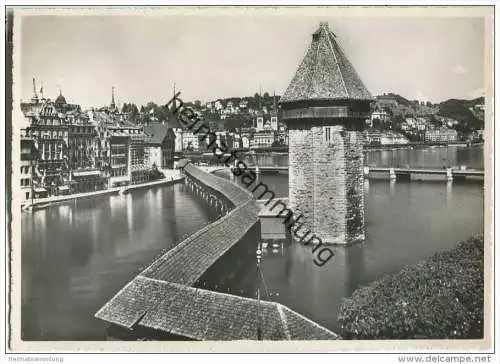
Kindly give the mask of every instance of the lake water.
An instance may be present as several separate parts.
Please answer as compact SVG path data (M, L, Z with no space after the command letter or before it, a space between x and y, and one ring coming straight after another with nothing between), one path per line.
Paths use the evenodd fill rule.
M105 336L105 323L93 317L97 310L165 249L175 246L183 237L193 233L217 217L204 202L195 198L181 184L120 195L94 198L56 206L22 215L22 340L103 340Z
M312 247L307 247L295 242L291 244L282 243L274 250L271 245L265 250L261 265L265 281L260 287L267 286L270 296L263 293L264 298L282 303L333 330L338 331L337 318L342 298L350 296L355 289L370 283L386 274L396 272L406 265L412 265L440 251L452 248L458 241L483 231L483 204L484 194L482 184L435 183L372 181L365 180L365 230L366 240L362 243L347 247L331 247L336 255L321 268L313 263ZM288 197L288 175L259 175L259 180L267 184L278 196ZM247 296L253 293L258 281L256 277L246 277L232 287L236 291L243 290Z
M22 215L22 340L104 340L106 324L92 317L96 311L157 256L217 217L204 201L192 195L182 184L136 192L123 196L106 196L64 204ZM366 207L366 242L354 246L333 248L336 256L321 268L314 264L311 249L296 243L282 244L277 248L269 247L264 253L262 264L265 286L262 298L280 302L336 332L338 309L342 298L350 296L355 289L427 257L438 251L451 248L460 240L483 230L483 184L467 184L367 181L365 185ZM286 175L260 175L261 179L280 196L288 196L288 180ZM258 277L250 275L232 283L231 292L253 296ZM456 164L465 161L471 165L482 165L482 151L457 151L450 154L456 155ZM386 160L380 155L381 164Z

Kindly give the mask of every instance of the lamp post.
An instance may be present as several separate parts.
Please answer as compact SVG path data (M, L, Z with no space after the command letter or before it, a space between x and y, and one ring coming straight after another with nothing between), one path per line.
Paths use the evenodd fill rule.
M261 320L260 309L260 262L262 257L262 253L260 245L260 241L256 252L257 262L257 273L258 277L257 278L258 282L257 289L257 315L258 313L257 322L257 338L258 340L262 340Z

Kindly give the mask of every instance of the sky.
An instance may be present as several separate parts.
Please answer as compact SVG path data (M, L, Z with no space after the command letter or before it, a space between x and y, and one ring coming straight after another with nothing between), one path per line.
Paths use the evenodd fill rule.
M21 96L24 101L32 98L32 78L36 79L38 91L43 81L44 96L53 99L59 94L59 86L67 101L87 107L107 105L111 100L111 87L114 86L116 99L119 103L132 102L142 106L149 101L165 104L172 97L174 82L184 101L199 99L204 102L224 97L253 95L261 90L282 95L290 82L311 41L311 36L321 21L326 21L369 91L374 95L393 92L410 99L438 102L451 98L470 98L480 96L484 91L485 26L483 18L409 17L337 17L328 15L320 16L283 16L276 12L242 14L231 16L217 16L193 13L186 15L88 15L71 16L61 15L34 15L21 17L20 55L20 74Z

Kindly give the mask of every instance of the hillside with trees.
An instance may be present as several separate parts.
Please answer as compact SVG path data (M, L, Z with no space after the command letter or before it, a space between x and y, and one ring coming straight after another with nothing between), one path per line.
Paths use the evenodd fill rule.
M484 112L477 108L478 105L484 105L484 96L470 100L451 99L438 103L412 101L400 95L393 93L388 93L376 97L372 105L372 109L386 111L390 119L390 123L383 123L376 119L373 125L374 129L400 131L405 118L412 117L423 117L436 127L442 125L437 117L443 117L459 121L457 125L453 126L460 134L466 134L475 130L484 129ZM231 130L252 126L255 116L254 112L265 107L270 111L275 103L279 104L280 96L275 97L267 92L261 95L257 92L252 96L220 98L214 99L212 103L219 101L225 108L230 101L234 107L238 107L243 100L247 106L242 108L235 114L226 115L226 119L221 117L220 113L207 107L198 100L192 102L184 101L184 106L190 106L201 112L213 130ZM122 108L122 112L130 113L130 119L139 124L143 124L153 119L160 121L167 121L171 115L164 105L158 105L152 101L138 108L134 103L125 103Z
M396 101L400 105L407 106L405 107L410 107L412 104L412 102L400 95L392 93L389 93L383 96L387 98L388 99L392 99Z
M484 103L484 98L478 98L480 99L468 100L450 99L440 104L439 107L438 115L460 121L456 129L463 132L469 132L473 130L484 129L484 121L477 117L469 108L481 103Z

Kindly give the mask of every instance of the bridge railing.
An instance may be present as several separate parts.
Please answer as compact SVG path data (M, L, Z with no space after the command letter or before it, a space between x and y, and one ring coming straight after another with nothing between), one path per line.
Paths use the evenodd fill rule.
M194 178L211 189L217 191L222 194L236 206L240 205L253 198L252 194L241 186L224 178L211 174L207 173L194 165L188 164L184 169L187 174L191 177Z

